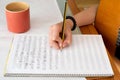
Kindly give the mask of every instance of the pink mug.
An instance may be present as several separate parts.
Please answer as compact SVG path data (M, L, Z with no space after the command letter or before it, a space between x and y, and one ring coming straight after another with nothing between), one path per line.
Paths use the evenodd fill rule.
M30 20L29 5L27 3L23 2L11 2L13 3L9 3L8 6L7 4L5 10L6 14L6 18L7 22L8 30L12 32L18 33L22 33L28 31L30 28Z

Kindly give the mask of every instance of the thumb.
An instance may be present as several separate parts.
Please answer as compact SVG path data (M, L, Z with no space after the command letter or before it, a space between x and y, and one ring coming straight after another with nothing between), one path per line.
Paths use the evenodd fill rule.
M55 37L57 38L52 39L58 43L59 47L62 47L62 39L59 37Z

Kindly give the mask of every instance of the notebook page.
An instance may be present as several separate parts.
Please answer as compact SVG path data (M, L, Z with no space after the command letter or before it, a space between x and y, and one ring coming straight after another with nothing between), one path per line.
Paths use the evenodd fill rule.
M42 73L48 73L52 71L52 73L56 73L56 71L60 73L66 72L67 73L69 69L67 68L70 67L71 71L75 69L74 64L74 62L72 62L69 64L69 61L75 61L71 59L73 58L73 56L70 50L70 53L68 56L67 49L66 50L62 50L62 51L54 49L55 48L50 48L48 41L48 37L46 36L38 37L40 36L16 36L14 39L13 44L13 48L12 46L11 53L12 57L11 59L11 63L9 64L11 69L10 70L13 68L19 73L23 72L28 73L32 71L36 73L39 73L38 70L41 70ZM69 56L69 58L67 57ZM66 65L67 63L68 65Z
M75 59L77 59L76 64L78 67L78 68L82 69L81 72L81 73L85 73L83 74L87 73L88 75L91 74L113 74L113 73L108 57L103 43L101 35L97 36L99 35L85 35L81 36L75 36L73 39L73 41L75 45L74 46L73 44L74 48L71 48L76 51L74 54L77 55Z
M71 46L68 47L62 50L62 51L51 48L48 42L48 37L46 36L34 36L28 35L30 36L20 35L15 36L15 37L13 41L13 45L11 49L10 57L8 63L7 72L10 73L27 74L27 73L32 74L66 74L75 75L73 74L84 76L105 76L103 75L109 76L113 75L113 72L108 59L102 39L100 35L74 35L73 37L73 41L71 45Z

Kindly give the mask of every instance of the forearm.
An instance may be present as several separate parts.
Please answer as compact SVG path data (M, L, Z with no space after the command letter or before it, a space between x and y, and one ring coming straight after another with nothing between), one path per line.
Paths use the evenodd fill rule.
M74 17L76 21L77 26L81 26L90 24L94 22L95 20L96 13L98 5L95 5L91 7L75 15L74 16Z

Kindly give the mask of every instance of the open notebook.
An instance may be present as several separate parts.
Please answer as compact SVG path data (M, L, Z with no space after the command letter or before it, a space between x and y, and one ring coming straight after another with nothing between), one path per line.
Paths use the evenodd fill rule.
M73 38L72 43L69 47L65 48L61 51L50 47L49 44L48 40L48 36L42 35L15 35L11 46L7 61L5 69L4 76L50 76L69 77L67 76L74 77L80 77L78 76L84 77L107 76L113 76L114 74L112 70L106 50L101 35L73 35Z

